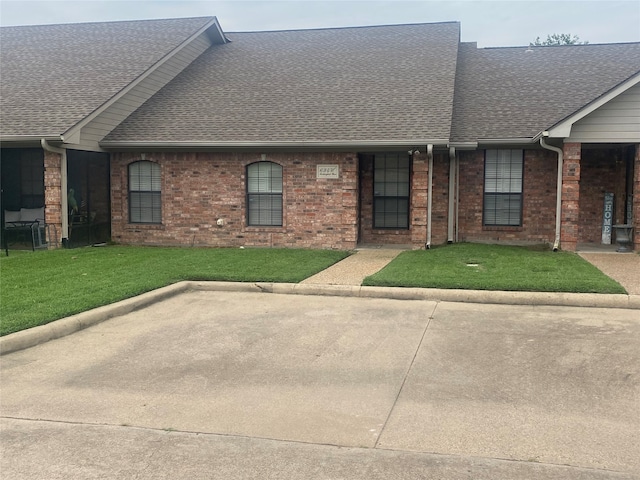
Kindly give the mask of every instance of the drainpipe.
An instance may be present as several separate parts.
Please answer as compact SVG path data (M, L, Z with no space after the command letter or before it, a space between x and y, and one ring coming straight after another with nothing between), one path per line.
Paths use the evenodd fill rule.
M460 181L459 183L460 175L460 162L456 160L456 180L455 191L456 195L455 214L455 223L456 227L455 232L455 242L458 243L459 239L459 215Z
M563 153L562 149L557 147L546 144L544 140L544 136L548 136L548 132L543 132L543 136L539 140L541 146L546 149L557 153L558 170L557 175L557 191L556 214L556 218L555 239L553 247L553 251L557 251L559 249L560 241L561 223L562 201L562 187Z
M449 152L450 167L449 178L449 193L448 216L448 236L447 243L451 244L454 240L454 232L457 226L454 225L455 193L454 189L456 184L456 160L455 147L450 147Z
M433 166L433 147L432 143L427 145L428 167L428 181L427 204L427 237L425 245L425 249L430 249L431 245L432 216L432 188Z
M68 242L68 219L67 178L67 152L65 148L60 148L49 145L46 139L42 137L41 142L42 147L45 151L61 154L61 231L62 229L61 236L63 246L66 246Z

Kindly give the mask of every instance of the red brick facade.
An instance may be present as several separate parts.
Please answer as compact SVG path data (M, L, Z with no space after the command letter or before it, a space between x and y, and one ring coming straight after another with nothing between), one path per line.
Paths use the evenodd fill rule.
M112 154L111 168L112 208L112 239L117 242L156 245L245 246L321 248L330 249L353 249L357 242L358 180L358 162L356 153L243 154L227 153L148 153L144 155L131 153ZM283 166L283 225L275 227L256 227L246 225L246 165L260 161L270 161ZM160 164L162 176L162 224L129 224L127 173L128 163L143 159ZM321 164L338 165L339 179L316 179L317 167ZM222 226L217 225L218 218L222 220Z
M579 217L580 195L581 163L581 143L565 143L563 147L563 169L562 192L561 247L566 250L575 251L579 238Z
M54 226L58 237L56 242L60 244L63 235L62 228L62 195L61 182L62 178L61 173L61 154L44 151L44 180L45 202L45 220L47 224Z
M359 243L401 244L423 249L427 239L427 205L428 163L426 154L416 154L412 160L410 226L401 230L373 229L373 177L372 156L354 153L287 153L267 154L203 153L115 153L111 155L111 237L115 242L157 245L253 246L352 249ZM628 191L640 192L640 146L629 147L591 148L568 142L564 147L561 249L574 251L579 244L601 244L604 193L613 192L616 200L614 223L625 223L625 200ZM552 243L555 235L555 217L557 162L555 153L540 149L524 150L523 223L516 227L493 227L483 225L484 150L457 152L459 161L457 241L517 243ZM247 225L245 172L248 164L266 160L283 166L283 196L284 214L283 225L278 227L255 227ZM127 165L141 159L157 162L162 171L162 224L129 224ZM449 156L443 152L435 152L433 165L431 244L436 245L447 242L449 195ZM46 220L62 235L60 154L44 152ZM315 178L319 164L337 165L340 173L337 179ZM636 232L634 239L635 249L639 248L640 204L637 193L632 208Z
M111 155L111 239L121 243L160 245L248 246L353 249L360 243L410 245L414 248L424 248L427 238L427 205L428 163L426 154L415 154L411 162L410 228L397 230L373 229L373 156L354 153L296 153L250 154L251 153L115 153ZM561 249L574 251L578 244L601 244L604 193L611 192L616 196L614 223L625 223L625 200L627 192L640 192L640 146L599 148L567 143L564 148ZM557 158L555 152L539 149L524 150L523 223L516 227L492 227L483 225L484 150L458 151L459 166L456 240L475 242L528 243L552 243L555 236ZM247 226L245 177L247 164L268 160L283 166L283 225L276 227ZM130 163L142 159L158 163L162 173L162 224L129 224L127 167ZM449 155L444 152L435 152L433 164L432 208L432 245L447 243L449 196ZM56 226L58 237L62 236L60 154L44 152L46 221ZM636 193L632 207L635 230L634 240L635 250L640 249L640 196ZM317 165L338 165L338 179L317 178Z
M556 186L557 170L557 157L555 153L544 150L524 150L523 190L523 220L521 226L509 226L499 227L483 225L484 165L484 150L469 152L459 152L459 189L460 195L458 237L459 241L480 242L529 243L553 243L555 235Z

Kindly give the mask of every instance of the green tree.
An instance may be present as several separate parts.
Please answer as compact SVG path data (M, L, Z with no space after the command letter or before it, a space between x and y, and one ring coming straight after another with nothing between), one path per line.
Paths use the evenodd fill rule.
M577 35L572 35L567 33L563 33L559 34L555 33L547 36L546 40L542 41L539 36L531 45L534 46L546 46L569 45L584 45L588 44L588 41L581 41Z

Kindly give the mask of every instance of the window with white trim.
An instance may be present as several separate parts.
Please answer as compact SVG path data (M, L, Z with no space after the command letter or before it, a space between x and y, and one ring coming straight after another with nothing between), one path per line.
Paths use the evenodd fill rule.
M138 161L130 164L128 169L129 183L129 219L130 223L146 223L157 224L161 223L161 167L156 163L148 161Z
M257 162L247 166L247 222L249 226L282 226L283 220L283 171L282 166L271 162Z
M484 199L483 212L483 225L488 226L522 226L523 184L523 149L491 149L485 151Z

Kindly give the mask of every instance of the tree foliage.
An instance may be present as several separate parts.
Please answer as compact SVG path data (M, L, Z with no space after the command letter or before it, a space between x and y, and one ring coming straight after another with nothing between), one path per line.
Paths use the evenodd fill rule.
M547 37L544 41L537 37L535 41L530 45L535 46L547 46L570 45L584 45L588 44L588 41L581 41L577 35L573 35L568 33L556 33L547 35Z

